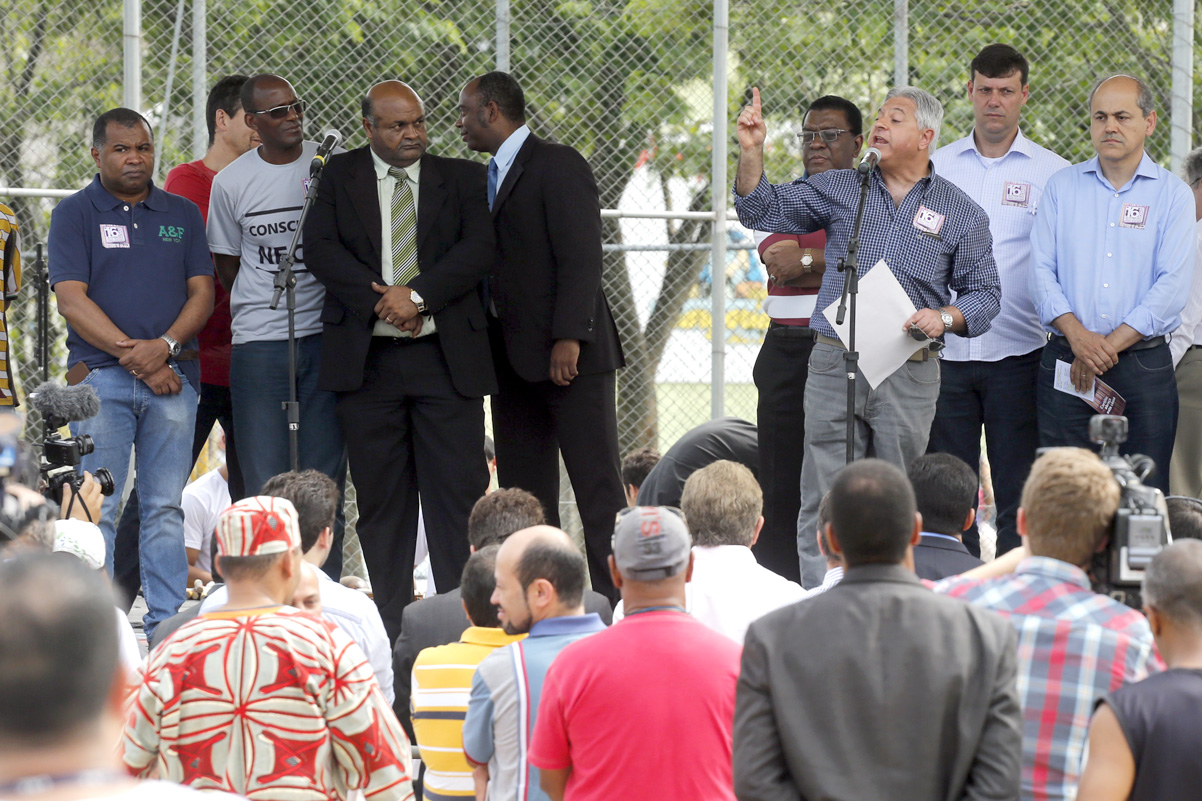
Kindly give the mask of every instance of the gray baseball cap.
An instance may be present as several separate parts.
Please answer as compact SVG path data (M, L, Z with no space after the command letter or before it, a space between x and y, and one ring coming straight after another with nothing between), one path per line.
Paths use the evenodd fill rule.
M683 514L678 510L668 507L635 507L619 511L612 540L612 548L617 568L622 574L636 580L648 581L677 575L687 567L692 541Z

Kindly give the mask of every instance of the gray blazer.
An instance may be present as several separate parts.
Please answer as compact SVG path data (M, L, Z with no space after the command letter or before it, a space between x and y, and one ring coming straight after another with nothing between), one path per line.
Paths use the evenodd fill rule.
M406 605L402 615L401 630L394 647L393 658L395 699L393 709L411 741L415 742L410 715L411 677L413 665L419 652L426 648L457 642L464 631L471 625L463 609L460 588ZM584 595L585 610L589 613L598 613L607 626L612 623L612 608L607 598L599 593L586 589Z
M1016 636L1012 626L995 613L931 592L904 566L877 564L850 568L840 584L823 594L778 610L751 624L746 637L736 701L733 762L735 794L740 801L830 800L951 801L958 799L1018 799L1022 756L1021 712L1016 684Z

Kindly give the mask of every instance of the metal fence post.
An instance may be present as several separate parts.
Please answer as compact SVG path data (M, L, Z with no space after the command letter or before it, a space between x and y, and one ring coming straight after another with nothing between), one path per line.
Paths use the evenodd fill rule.
M509 73L510 65L510 0L496 0L496 70Z
M192 154L194 159L202 159L207 150L208 136L206 115L207 95L207 0L193 0L192 7L193 50L192 55Z
M903 87L909 85L908 26L908 0L894 0L894 87Z
M1194 75L1193 48L1195 13L1195 0L1173 0L1173 36L1171 75L1171 122L1170 141L1171 169L1179 175L1185 157L1191 148L1191 141L1193 110L1193 79Z
M123 0L123 102L126 107L136 111L142 111L142 58L141 54L142 36L142 19L141 0Z
M729 14L728 0L714 0L713 45L713 118L711 195L713 211L711 273L712 300L711 319L712 364L711 379L711 419L725 416L726 299L725 295L726 255L726 219L728 184L727 175L728 146L727 69Z

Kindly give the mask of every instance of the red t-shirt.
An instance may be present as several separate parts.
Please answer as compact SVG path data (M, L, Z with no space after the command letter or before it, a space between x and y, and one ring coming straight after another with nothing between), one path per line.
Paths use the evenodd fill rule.
M232 347L230 298L214 274L215 294L213 312L204 328L198 336L202 382L222 386L229 386L230 359ZM170 170L163 186L164 190L191 200L198 206L206 223L213 180L216 173L199 161L181 164Z
M740 645L678 611L649 611L628 616L610 628L568 646L557 657L546 675L528 758L538 769L572 769L566 788L565 801L607 801L624 798L646 798L661 801L734 800L732 769L733 716L741 653Z
M794 241L802 248L808 248L821 251L825 249L826 239L826 231L821 229L809 234L772 234L766 237L758 246L758 252L762 260L766 250L773 244L783 240ZM767 293L770 296L817 296L820 287L799 287L781 286L769 279ZM811 323L809 317L783 318L773 317L773 322L784 325L807 326Z

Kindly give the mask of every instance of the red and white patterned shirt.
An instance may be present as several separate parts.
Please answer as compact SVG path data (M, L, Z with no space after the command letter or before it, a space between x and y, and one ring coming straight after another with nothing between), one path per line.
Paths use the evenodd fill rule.
M349 790L362 789L367 799L412 799L410 744L379 688L367 658L346 634L327 622L288 607L206 613L180 629L152 653L124 735L124 763L135 776L156 776L195 788L231 791L259 801L320 801L347 798Z

